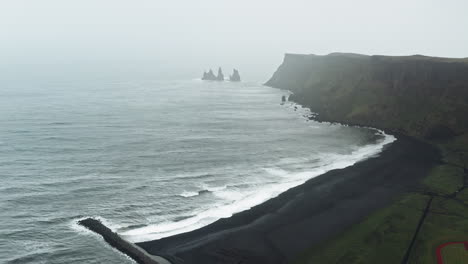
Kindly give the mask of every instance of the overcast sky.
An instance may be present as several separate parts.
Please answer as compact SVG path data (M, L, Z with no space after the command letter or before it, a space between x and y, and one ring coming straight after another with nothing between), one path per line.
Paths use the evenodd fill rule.
M151 68L155 75L165 75L178 69L183 77L194 77L209 67L224 66L226 73L233 67L239 68L241 73L253 79L264 79L276 69L286 52L324 54L337 51L370 54L402 55L413 54L454 57L468 57L468 1L464 0L341 0L308 1L294 0L283 1L267 0L189 0L183 1L135 0L0 0L0 64L17 69L49 66L74 67L86 65L93 69L109 65L115 67Z

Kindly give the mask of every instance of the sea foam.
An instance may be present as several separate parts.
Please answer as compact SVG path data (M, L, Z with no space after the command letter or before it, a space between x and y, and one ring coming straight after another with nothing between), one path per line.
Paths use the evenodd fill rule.
M121 235L133 242L138 242L159 239L194 230L210 224L219 219L229 217L236 213L246 210L277 196L291 188L303 184L308 180L332 170L345 168L363 160L377 156L383 150L384 146L393 142L397 139L394 136L386 134L380 130L375 130L382 138L375 143L363 146L356 149L349 154L323 154L318 162L318 166L308 170L290 172L284 169L272 167L273 168L264 168L265 172L282 179L277 182L265 184L258 184L244 190L229 188L227 186L213 187L204 186L204 189L213 193L219 200L211 208L195 212L191 212L193 216L180 221L168 221L150 225L125 231ZM180 196L187 197L196 196L200 192L183 192Z

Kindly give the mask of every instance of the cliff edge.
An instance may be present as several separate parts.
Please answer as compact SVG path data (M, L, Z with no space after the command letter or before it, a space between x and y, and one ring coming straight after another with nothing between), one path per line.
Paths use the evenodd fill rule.
M283 62L266 85L292 91L291 100L308 107L318 114L318 120L341 122L376 127L417 137L431 139L445 138L468 132L468 58L460 59L430 57L418 55L410 56L373 56L345 53L333 53L325 56L313 55L286 54Z

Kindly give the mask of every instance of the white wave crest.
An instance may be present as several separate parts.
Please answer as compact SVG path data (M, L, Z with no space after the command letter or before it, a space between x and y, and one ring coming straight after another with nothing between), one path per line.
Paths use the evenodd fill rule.
M168 221L139 228L129 230L121 234L127 239L134 242L153 240L191 231L202 227L212 223L221 218L229 217L236 213L246 210L277 196L281 193L289 189L304 183L308 180L331 170L345 168L358 162L378 155L386 145L392 143L397 139L394 136L386 134L382 131L376 129L376 133L383 136L377 143L364 146L357 149L350 154L326 154L320 159L324 162L319 166L307 171L291 172L278 168L263 168L266 172L272 175L284 179L278 182L271 182L264 184L258 184L250 188L244 190L228 188L227 186L209 187L211 186L202 186L204 190L212 191L215 196L222 199L209 209L193 213L194 216L180 221ZM183 192L186 196L199 194L195 192Z
M185 191L180 194L178 195L180 196L188 198L189 197L193 197L199 195L199 192L189 191Z

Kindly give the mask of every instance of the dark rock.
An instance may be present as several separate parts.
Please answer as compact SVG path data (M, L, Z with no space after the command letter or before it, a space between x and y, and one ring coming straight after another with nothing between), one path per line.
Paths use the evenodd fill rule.
M217 80L217 78L214 74L212 70L211 69L207 72L204 72L203 75L202 80Z
M233 73L230 77L230 81L233 82L240 82L241 80L240 75L237 69L235 69L234 68Z
M101 235L108 244L130 257L138 263L143 264L162 264L155 260L149 255L141 249L135 245L123 239L118 235L104 225L99 220L91 218L87 218L82 220L78 221L78 225L79 224L100 235Z
M224 75L223 75L221 67L219 67L218 72L218 74L216 78L217 81L224 81Z

